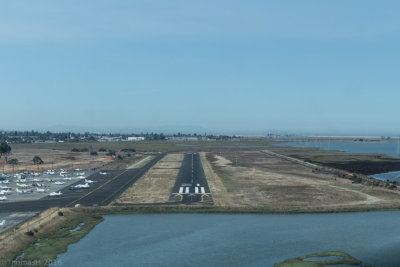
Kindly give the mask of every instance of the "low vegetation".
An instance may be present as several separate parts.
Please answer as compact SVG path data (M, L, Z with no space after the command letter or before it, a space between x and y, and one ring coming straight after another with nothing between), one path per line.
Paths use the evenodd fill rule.
M86 210L84 211L69 211L65 214L61 212L58 214L64 218L50 228L45 230L39 229L31 230L25 233L30 240L29 245L21 248L18 252L19 256L15 255L6 255L0 259L3 266L13 265L22 266L46 266L52 263L57 264L56 259L58 254L66 252L68 245L77 242L91 230L96 225L104 219L95 213Z
M348 153L337 151L322 150L317 148L286 147L274 146L267 149L278 153L300 159L306 162L314 163L351 172L368 175L400 170L400 159L393 158L382 154L364 154Z
M344 252L338 251L329 251L327 252L323 252L312 254L307 255L291 259L286 260L283 262L274 264L274 267L322 267L331 265L350 266L361 266L362 262L355 258ZM335 259L329 259L333 257Z
M77 148L73 148L72 147L71 152L87 152L90 150L86 147L82 148L79 149Z

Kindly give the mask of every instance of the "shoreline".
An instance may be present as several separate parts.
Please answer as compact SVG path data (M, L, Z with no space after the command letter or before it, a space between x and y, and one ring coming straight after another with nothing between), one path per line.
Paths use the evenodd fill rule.
M34 263L38 266L46 266L50 264L57 264L56 260L58 255L67 251L70 244L77 243L89 233L95 227L104 220L103 216L122 215L138 215L161 214L215 214L238 215L283 215L334 214L372 212L400 211L400 207L346 207L326 209L301 209L297 208L289 209L278 209L262 207L232 207L210 206L133 206L125 205L127 206L84 207L64 209L60 209L63 213L59 220L46 231L37 233L30 237L29 241L21 244L13 251L8 256L0 258L0 266L7 266L13 263L23 263L30 264ZM76 231L71 231L83 224L85 227ZM61 236L64 242L59 242ZM42 229L42 226L38 226L37 229ZM58 243L57 247L53 246Z
M282 206L277 202L271 205L260 202L256 204L230 203L217 203L217 205L173 205L165 203L156 203L124 204L95 207L55 208L56 212L62 211L65 215L55 216L53 221L41 223L30 229L23 228L19 229L14 228L10 230L11 235L18 233L17 239L12 236L13 246L7 250L7 254L0 250L0 266L8 266L13 260L26 261L27 265L34 262L38 266L47 266L55 261L58 255L68 250L69 245L78 242L83 238L97 225L104 220L103 216L118 215L180 214L212 214L241 215L287 215L328 214L400 211L400 203L392 203L387 199L379 203L368 202L362 203L348 203L338 204L334 202L323 205L319 202L310 202L310 205L298 203L290 203ZM274 146L271 150L275 157L282 158L296 164L310 166L311 170L318 169L318 173L330 170L329 173L340 174L348 180L353 180L353 183L365 183L374 187L383 187L387 184L383 183L376 184L372 182L363 175L350 173L342 169L338 169L328 166L334 162L343 162L354 167L354 160L359 161L378 164L393 160L400 164L400 160L394 160L384 156L361 154L353 154L328 150L323 151L315 148L303 148ZM76 231L70 232L83 223L85 227ZM3 244L8 242L0 242L0 249ZM33 235L26 235L29 231ZM20 238L24 242L19 242Z

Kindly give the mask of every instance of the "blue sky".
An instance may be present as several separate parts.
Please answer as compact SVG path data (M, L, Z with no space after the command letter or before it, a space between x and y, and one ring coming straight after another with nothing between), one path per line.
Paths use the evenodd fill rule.
M3 97L0 129L53 129L57 126L66 128L115 130L124 129L169 129L227 133L266 133L270 131L309 134L331 134L400 135L400 25L400 1L341 0L333 1L240 1L230 0L174 1L50 1L2 1L0 9L0 91Z

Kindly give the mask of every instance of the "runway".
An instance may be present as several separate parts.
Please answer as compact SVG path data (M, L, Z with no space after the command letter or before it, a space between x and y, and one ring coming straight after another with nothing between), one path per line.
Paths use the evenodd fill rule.
M210 191L208 185L201 161L198 153L189 153L184 155L184 159L173 189L170 199L174 201L178 201L183 204L201 203L200 202L211 204L212 202L212 196Z
M165 155L162 154L158 155L141 168L124 170L107 171L107 174L103 175L98 172L88 177L87 180L95 181L95 183L90 184L90 188L86 189L69 190L70 186L61 189L62 195L53 197L44 197L38 200L23 201L4 203L0 203L0 212L13 212L36 211L40 211L45 210L51 207L72 207L78 204L85 206L100 206L107 205L141 177L145 173ZM85 182L81 180L71 185L84 184Z

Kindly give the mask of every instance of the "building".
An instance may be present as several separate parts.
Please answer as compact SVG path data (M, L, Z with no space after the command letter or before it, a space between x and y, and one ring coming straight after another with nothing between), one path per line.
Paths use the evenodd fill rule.
M144 141L145 139L145 137L128 137L127 140L130 141Z

